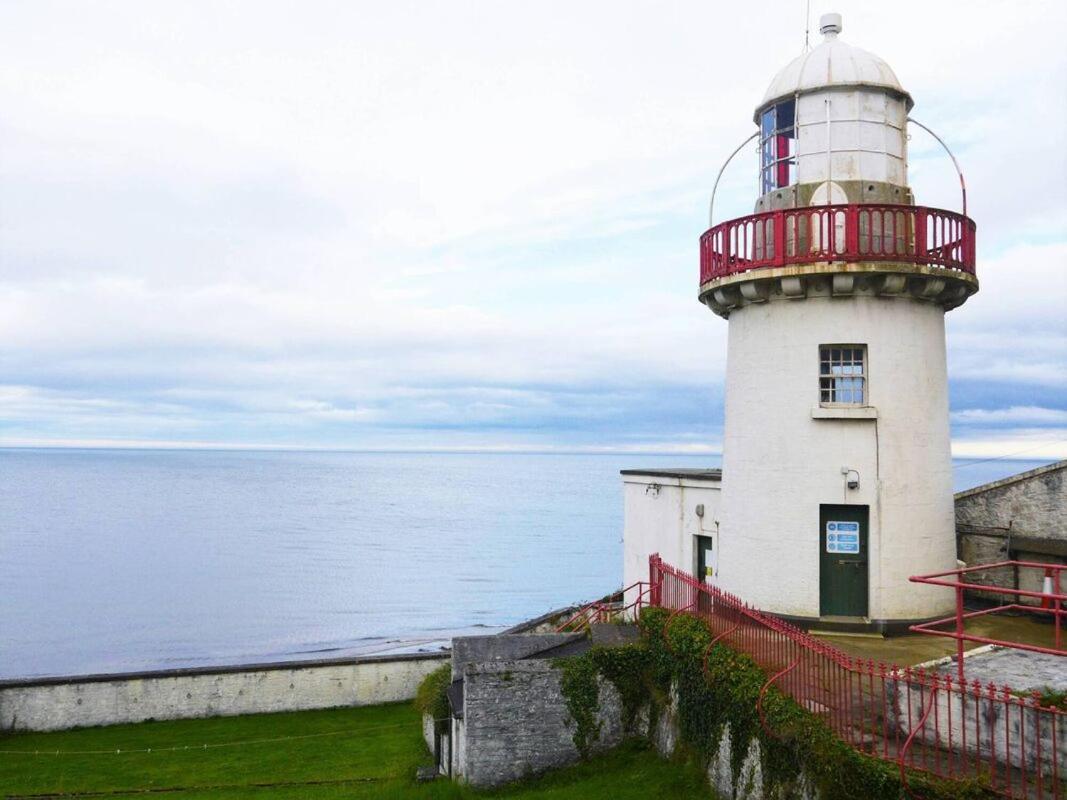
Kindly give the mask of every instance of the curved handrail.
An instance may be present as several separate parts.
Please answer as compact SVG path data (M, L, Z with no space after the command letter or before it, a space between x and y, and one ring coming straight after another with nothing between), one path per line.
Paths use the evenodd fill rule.
M718 186L721 178L726 168L733 159L745 146L759 135L758 129L746 139L733 151L720 168L715 180L709 203L709 211L708 224L710 228L713 224L713 214L715 198Z
M941 690L936 686L932 688L930 696L930 705L925 710L918 723L911 731L900 751L898 758L898 762L902 784L909 797L916 800L916 796L911 791L907 778L905 761L907 753L914 739L918 733L923 727L935 705L937 693Z
M960 180L962 200L962 215L967 216L967 194L964 176L961 168L956 158L945 142L933 130L909 116L906 120L915 124L931 135L941 145L952 161Z
M765 715L763 709L763 701L765 694L772 684L785 675L793 670L800 664L802 656L798 654L792 664L783 669L767 680L765 684L762 686L757 699L757 712L763 729L768 735L780 740L782 739L771 730L767 724Z
M709 643L705 650L702 661L702 671L705 677L709 677L708 662L711 651L718 642L731 634L740 628L741 623L737 622L733 627L714 637Z

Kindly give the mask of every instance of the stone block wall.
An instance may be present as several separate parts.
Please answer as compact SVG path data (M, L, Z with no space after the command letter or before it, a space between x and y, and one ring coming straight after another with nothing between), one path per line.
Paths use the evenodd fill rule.
M734 800L784 800L785 796L793 800L819 800L820 796L809 776L802 771L795 785L791 786L788 794L780 787L776 790L769 789L764 779L763 770L762 748L758 739L753 738L749 741L745 757L736 774L731 762L732 744L732 733L730 725L726 724L716 749L709 757L706 776L714 797L727 798ZM680 734L676 695L672 692L671 702L659 714L654 728L648 731L648 735L660 756L666 759L674 755L680 739ZM645 726L647 731L647 714Z
M464 754L464 762L457 771L469 783L476 786L495 786L577 762L581 757L573 739L574 727L561 690L561 673L547 660L468 663L464 669L464 704L462 725L458 727L457 755ZM621 700L614 687L601 680L599 713L600 734L592 749L601 752L620 743L624 737Z
M960 544L958 557L969 565L989 564L1009 559L1008 545L1013 559L1050 563L1066 563L1067 557L1067 460L958 493L955 498L956 526ZM999 568L971 575L968 580L986 585L1041 592L1043 575L1039 570ZM982 593L986 598L1006 602L1006 596Z
M567 643L582 639L583 635L579 633L552 633L523 634L503 634L456 637L452 639L452 679L456 680L462 677L467 666L473 663L483 663L497 661L514 661L532 657L542 652Z

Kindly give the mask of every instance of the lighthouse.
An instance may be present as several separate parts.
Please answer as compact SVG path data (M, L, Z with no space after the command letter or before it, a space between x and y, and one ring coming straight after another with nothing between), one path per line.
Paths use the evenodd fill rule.
M963 213L920 206L908 184L908 132L913 101L885 60L841 40L842 17L827 13L819 23L823 41L778 71L754 114L759 160L754 214L713 224L700 240L700 301L728 324L721 504L701 557L703 577L760 609L808 623L839 624L886 630L942 615L954 602L946 589L909 583L908 576L956 568L944 317L979 289L975 271L975 224Z

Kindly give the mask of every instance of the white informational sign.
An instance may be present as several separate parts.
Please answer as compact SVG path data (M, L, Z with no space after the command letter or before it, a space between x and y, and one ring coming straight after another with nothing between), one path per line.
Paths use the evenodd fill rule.
M826 553L860 554L860 527L858 522L842 521L828 521L826 525Z

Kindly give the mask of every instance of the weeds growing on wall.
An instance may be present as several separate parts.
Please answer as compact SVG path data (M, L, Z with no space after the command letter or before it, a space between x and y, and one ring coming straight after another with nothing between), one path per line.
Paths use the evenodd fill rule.
M427 714L436 720L450 717L450 708L446 692L451 682L451 665L447 663L428 674L422 681L418 687L414 701L416 709L422 714Z
M668 612L660 608L645 609L641 618L642 637L638 642L617 648L592 648L585 654L555 662L562 672L562 690L575 725L574 742L584 756L598 736L597 714L599 706L598 677L608 680L620 692L626 724L632 725L642 708L648 708L652 723L664 711L673 687L676 700L680 744L703 764L718 750L727 724L731 733L730 759L734 775L739 775L753 739L760 741L765 792L790 797L803 768L826 800L900 800L903 791L896 765L859 752L836 737L826 725L787 696L772 687L764 696L763 708L770 734L758 718L757 701L767 675L748 657L720 644L707 651L712 637L703 620L687 615L675 617L668 626ZM936 800L977 800L994 796L983 786L974 782L949 782L917 774L909 776L909 785L915 796Z

